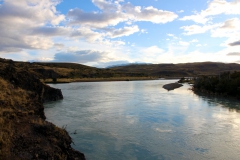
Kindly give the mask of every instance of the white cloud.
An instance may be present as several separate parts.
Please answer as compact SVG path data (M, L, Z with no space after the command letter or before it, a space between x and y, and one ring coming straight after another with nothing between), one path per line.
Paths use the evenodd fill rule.
M67 15L69 19L69 24L75 26L75 31L71 35L72 37L79 38L83 38L90 42L95 42L97 41L109 45L113 44L115 45L119 44L120 45L126 44L121 41L111 41L106 38L118 38L124 36L128 36L137 32L148 33L143 29L140 30L138 26L133 24L134 22L139 21L145 21L155 23L166 23L174 20L178 16L172 12L159 10L153 7L148 7L142 8L139 6L133 6L131 3L119 4L125 1L118 1L112 2L114 1L96 0L91 0L98 8L102 10L101 12L85 12L77 8L69 11ZM129 25L119 29L115 29L114 27L121 22L124 22ZM112 27L114 28L107 28Z
M55 0L57 1L40 0L42 1L32 0L33 1L27 0L16 1L14 0L5 0L0 9L1 20L10 21L13 19L17 20L17 22L30 22L31 25L32 23L39 24L50 23L53 25L57 25L66 18L65 17L65 16L57 12L55 6L61 1ZM16 22L11 22L14 23Z
M143 8L139 6L133 6L133 5L129 3L122 5L122 10L126 12L128 15L128 17L132 17L130 18L136 21L148 21L154 23L165 23L170 22L177 18L179 16L174 13L169 11L158 10L158 9L151 6Z
M202 11L202 15L207 16L213 15L226 14L233 14L237 15L235 14L240 14L240 9L239 11L240 5L240 1L238 0L234 0L230 2L225 0L213 0L213 1L209 3L208 8L204 11Z
M184 10L180 10L180 11L177 12L179 13L184 13Z
M182 29L186 32L183 34L188 35L190 35L204 33L208 31L210 28L211 30L211 27L203 26L204 27L197 25L192 25L188 26L184 26L179 29Z
M189 42L194 43L199 42L199 40L195 39L194 39Z
M79 9L73 9L68 12L68 18L70 18L70 24L79 25L83 25L97 28L101 28L110 26L114 26L122 22L126 22L127 23L135 21L143 21L155 23L165 23L170 22L177 18L178 17L175 13L168 11L158 10L158 9L151 6L143 8L139 6L134 6L130 3L126 3L122 5L118 3L114 3L111 1L97 0L93 0L93 2L96 6L102 10L102 12L85 12Z
M165 51L157 46L152 46L147 48L142 50L142 52L143 52L147 54L159 54L164 52Z
M5 0L0 9L0 52L19 52L25 49L33 49L46 50L55 47L59 50L64 48L55 45L53 38L58 37L73 38L73 40L81 39L93 43L97 42L101 44L112 45L123 45L126 43L122 41L112 41L107 38L114 38L123 36L127 36L140 31L140 29L136 25L125 27L121 29L112 29L110 32L109 29L103 30L99 30L88 27L80 26L82 27L62 26L58 26L61 22L65 21L65 16L57 12L56 6L61 0L56 0L52 1L44 0L39 1L35 0L25 0L19 1L9 0ZM117 24L128 19L124 13L109 13L113 10L119 10L120 4L118 4L124 1L118 1L118 3L113 4L112 2L100 1L94 1L94 3L98 3L99 7L105 10L104 12L100 13L86 13L76 9L75 12L83 13L84 16L82 20L86 24L91 23L91 25L94 20L96 26L104 27ZM81 14L77 14L81 19ZM68 13L71 14L72 10ZM70 22L74 22L71 19ZM142 32L146 32L143 29Z
M63 49L65 45L61 43L55 43L54 46L57 50L59 50Z
M87 27L80 27L82 28L78 28L74 30L73 31L70 36L77 39L84 39L88 41L89 42L93 42L98 41L102 42L103 40L104 34L102 33L96 32L91 29Z
M33 60L50 60L54 59L54 53L61 51L62 52L55 55L55 60L64 60L60 58L65 57L73 60L81 57L85 63L92 62L90 58L104 62L109 60L116 61L120 54L124 61L128 61L130 59L128 55L129 53L128 48L124 48L125 42L121 40L115 40L112 38L118 38L124 36L128 36L135 33L147 33L147 31L134 24L135 22L142 21L153 23L165 23L170 22L177 18L177 14L169 11L160 10L151 6L145 7L135 6L122 0L113 1L99 0L91 0L100 10L95 12L86 12L80 9L71 9L66 16L60 13L56 9L56 5L62 1L60 0L23 0L19 1L13 0L6 0L1 4L0 11L0 53L13 52ZM123 22L127 26L117 29L115 27L116 25ZM77 51L90 51L93 48L100 51L96 52L88 52L83 54ZM35 58L26 53L25 51L34 52ZM70 50L75 54L69 54L69 58L66 53ZM155 53L154 48L150 48L151 53ZM98 53L106 57L96 57ZM40 50L44 54L40 55ZM19 60L23 60L25 58L19 58ZM101 54L104 52L110 54ZM81 46L81 50L78 47Z
M41 36L48 37L63 36L67 35L71 32L71 28L63 27L49 26L51 27L41 26L36 26L38 27L29 28L29 31L27 33L31 35Z
M37 49L41 49L46 50L51 48L54 44L51 39L47 39L43 37L33 36L27 36L29 37L25 37L22 39L25 44L29 44L27 45L31 48Z
M178 37L177 37L173 34L168 34L166 35L175 39L178 39Z
M113 45L118 46L124 45L127 44L123 41L111 41L112 45L115 46Z
M203 26L196 25L184 26L179 29L183 29L185 31L184 35L188 35L199 34L204 33L221 25L219 24L215 24L211 25L207 25Z
M147 33L149 32L145 29L141 29L141 33Z
M168 36L173 37L175 36L172 34L167 34Z
M240 20L237 18L232 18L227 20L219 26L214 30L213 29L211 33L212 37L237 37L235 36L239 33L240 29Z
M23 0L19 1L13 0L6 0L1 4L0 11L0 54L10 55L14 54L6 52L18 52L17 55L18 60L27 60L32 59L46 61L50 60L75 62L89 64L108 64L108 62L130 62L143 61L151 63L172 63L202 61L218 61L229 62L234 61L239 52L240 22L239 18L231 18L222 23L214 24L209 22L215 15L222 14L239 14L239 5L240 1L236 0L231 2L223 0L215 0L210 3L207 9L195 14L181 18L183 20L194 20L195 22L204 24L206 25L191 25L181 27L185 35L191 35L209 32L212 37L223 37L227 40L222 44L225 48L221 51L214 53L201 53L200 51L188 52L189 45L194 43L197 47L204 46L196 38L189 41L176 37L177 31L167 35L169 39L169 44L163 44L165 50L155 45L145 48L141 48L130 41L129 45L125 45L125 42L120 39L120 37L127 36L137 33L147 33L147 30L141 28L140 23L135 24L142 21L159 24L163 24L174 20L179 16L173 12L161 10L152 6L145 7L135 6L122 0L91 0L101 11L88 12L78 9L69 10L67 17L56 11L56 5L61 0ZM34 55L29 54L34 51ZM118 26L125 26L120 28Z
M198 62L210 61L215 62L224 62L226 63L235 61L235 57L233 56L226 56L226 51L228 50L224 50L217 52L204 52L204 53L197 50L192 52L187 52L187 54L183 54L175 55L174 53L170 52L168 52L162 55L160 59L159 57L159 63L181 63Z
M199 14L195 14L197 15L186 16L182 18L178 19L183 21L190 20L191 20L197 23L201 23L204 24L209 21L209 18L207 18Z
M117 1L117 3L113 3L112 1L100 0L92 0L92 1L96 6L102 10L107 11L105 12L110 12L118 10L120 10L121 6L120 6L119 2L124 2L122 1Z
M228 44L231 46L236 46L240 45L240 40L236 41Z
M65 20L65 16L57 12L55 7L58 3L58 1L53 1L43 0L39 1L35 0L32 1L26 0L17 1L13 0L5 0L0 9L0 52L18 52L24 49L48 49L52 47L54 43L53 43L51 39L45 35L34 34L34 30L40 32L41 28L46 25L53 26L52 30L47 32L57 32L54 30L54 26L59 24L61 21ZM41 33L44 33L43 29Z
M230 53L226 54L229 56L240 56L240 52L232 52Z
M137 52L139 53L137 57L133 60L135 60L135 62L140 61L148 63L156 63L156 61L164 52L165 51L157 46L149 46L151 47L143 48L138 48L138 51Z
M210 21L217 17L216 16L221 14L230 15L236 15L234 16L240 15L240 1L238 0L234 0L230 2L225 0L214 0L210 2L209 3L207 9L195 14L194 15L186 16L180 19L181 20L192 20L197 23L202 23L202 25L194 25L184 26L180 28L184 30L184 35L191 35L200 34L208 32L210 32L211 37L216 38L227 38L225 41L218 45L227 48L231 47L236 49L236 47L235 42L239 42L240 32L240 21L238 17L234 18L228 19L221 23L214 23ZM202 44L198 44L197 47L199 47L203 46ZM233 50L232 52L237 52ZM227 52L230 53L230 51Z
M233 19L229 19L224 22L219 26L216 28L211 30L211 37L222 38L228 38L220 45L224 47L229 47L229 45L233 47L233 46L237 46L233 43L239 41L240 33L240 20L237 18L231 18Z
M77 8L69 11L67 16L70 20L70 24L73 25L80 25L93 27L98 28L102 28L110 26L114 26L120 23L128 20L127 14L115 12L113 13L106 12L100 13L95 12L87 13Z
M184 46L189 46L190 45L189 42L181 41L179 41L179 45Z
M193 14L195 15L186 16L182 18L179 19L184 21L188 20L191 20L197 23L200 23L205 24L210 20L212 19L211 15L212 16L223 14L230 15L239 15L240 13L240 1L238 0L234 0L231 2L224 0L214 0L208 4L208 8L205 10L203 10L199 13Z
M111 38L115 38L124 36L128 36L134 33L139 32L139 29L137 25L134 26L126 27L119 29L113 30L112 32L108 33Z
M201 44L197 44L196 47L201 47L203 45Z

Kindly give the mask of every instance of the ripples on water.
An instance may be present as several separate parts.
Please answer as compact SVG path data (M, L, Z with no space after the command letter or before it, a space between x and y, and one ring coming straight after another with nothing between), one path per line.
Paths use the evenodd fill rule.
M237 109L232 109L240 107L239 103L236 101L194 94L187 85L173 91L168 92L161 87L165 84L173 82L175 80L158 80L154 81L107 82L56 84L51 86L62 89L64 100L45 104L45 112L47 119L60 127L67 125L67 130L70 134L75 144L74 148L83 152L88 160L103 159L112 159L116 160L129 159L135 160L136 159L152 160L157 159L223 159L239 159L240 155L240 115ZM76 130L77 134L71 134Z

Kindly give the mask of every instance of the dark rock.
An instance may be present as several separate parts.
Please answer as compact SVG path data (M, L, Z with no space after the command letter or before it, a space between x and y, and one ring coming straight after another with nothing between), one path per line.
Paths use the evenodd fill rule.
M163 84L163 88L169 91L172 90L176 89L177 88L181 87L184 85L177 83L172 83L164 85Z

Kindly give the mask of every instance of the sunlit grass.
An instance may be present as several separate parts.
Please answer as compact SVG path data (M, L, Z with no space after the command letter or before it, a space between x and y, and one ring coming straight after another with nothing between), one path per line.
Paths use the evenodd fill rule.
M0 79L0 106L1 104L0 113L0 158L4 158L5 156L9 155L11 146L11 141L14 131L13 124L16 119L16 113L21 112L19 113L24 114L22 110L20 109L16 110L15 107L18 106L24 106L23 104L27 103L27 92L20 88L14 88L14 86L8 82L1 78ZM28 114L25 110L26 113Z

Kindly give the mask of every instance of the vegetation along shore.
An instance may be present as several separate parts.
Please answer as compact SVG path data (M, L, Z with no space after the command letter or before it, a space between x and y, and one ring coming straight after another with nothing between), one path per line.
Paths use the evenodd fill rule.
M193 86L193 91L196 92L201 92L211 94L221 95L226 96L235 97L240 100L240 72L234 71L232 72L223 72L218 74L220 75L210 76L201 76L196 79Z

